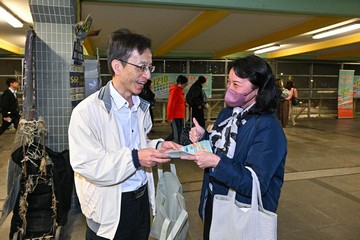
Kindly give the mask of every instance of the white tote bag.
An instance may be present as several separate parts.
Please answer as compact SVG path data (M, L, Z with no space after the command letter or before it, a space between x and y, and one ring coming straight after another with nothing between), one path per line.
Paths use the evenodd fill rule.
M158 168L158 173L159 177L156 194L156 214L153 220L151 228L150 236L157 239L164 240L185 240L189 226L188 219L188 213L186 210L184 197L182 195L182 186L176 174L175 164L170 163L171 172L164 172L159 163Z
M238 202L235 198L236 194L234 190L230 189L227 196L215 194L213 202L213 215L210 230L210 240L233 240L237 239L246 240L277 240L277 214L266 210L263 207L260 189L260 185L256 174L250 167L245 167L251 172L253 180L252 187L252 196L251 205Z

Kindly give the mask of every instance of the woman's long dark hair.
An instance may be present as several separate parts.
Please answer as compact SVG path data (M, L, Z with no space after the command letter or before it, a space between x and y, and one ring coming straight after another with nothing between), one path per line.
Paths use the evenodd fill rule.
M234 60L231 65L236 75L241 78L245 78L249 80L252 84L254 89L258 88L258 93L256 97L256 102L249 112L249 114L261 114L275 112L279 101L279 97L275 82L275 78L273 74L272 70L270 66L266 61L259 57L254 55L251 55L244 58L239 58Z

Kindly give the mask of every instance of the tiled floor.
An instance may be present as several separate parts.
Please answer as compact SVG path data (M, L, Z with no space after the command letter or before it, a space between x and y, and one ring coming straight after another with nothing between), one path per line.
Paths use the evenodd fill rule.
M360 126L360 117L353 119L300 119L297 126L284 129L288 140L288 155L286 165L285 183L282 191L278 213L278 240L300 240L304 239L329 240L351 240L360 239ZM184 194L189 214L190 227L187 240L201 240L202 225L197 212L202 176L202 172L192 161L185 161L175 160L179 178L183 185ZM9 131L0 137L0 209L6 194L6 167L11 148L6 142L13 142L14 132ZM63 230L63 239L84 239L85 222L79 210L75 207L69 214L69 220ZM150 137L166 137L170 130L166 124L157 124ZM9 232L10 216L0 229L0 239L5 239Z

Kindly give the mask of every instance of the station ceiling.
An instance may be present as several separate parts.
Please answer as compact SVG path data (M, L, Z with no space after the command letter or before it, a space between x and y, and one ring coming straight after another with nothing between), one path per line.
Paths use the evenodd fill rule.
M332 27L345 25L358 22L360 18L360 0L304 0L300 1L278 0L181 0L164 0L160 1L142 0L123 1L117 0L85 0L79 1L79 19L84 20L89 14L93 19L92 30L101 30L97 36L87 37L85 44L87 50L90 55L98 54L106 57L107 40L110 33L120 28L127 28L133 31L151 37L153 44L153 57L210 58L231 58L253 54L253 48L266 45L280 45L280 49L272 52L260 54L261 57L273 59L305 59L347 61L360 61L360 29L331 37L316 40L312 39L312 35ZM25 23L22 29L14 29L0 18L0 55L13 54L22 54L25 42L25 33L28 28L33 25L28 0L0 0L0 2L21 18Z

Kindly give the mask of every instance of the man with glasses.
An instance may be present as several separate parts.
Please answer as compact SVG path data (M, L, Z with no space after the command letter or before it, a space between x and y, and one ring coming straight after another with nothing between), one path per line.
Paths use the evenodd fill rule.
M69 135L70 161L75 173L75 184L82 210L87 222L86 239L148 239L150 228L150 201L154 210L155 193L153 176L150 169L157 164L167 162L171 159L164 151L172 149L177 149L181 146L171 141L163 141L162 139L150 140L146 137L152 126L148 103L137 96L141 91L154 70L152 65L151 40L141 35L133 33L126 29L121 29L112 33L109 40L108 57L108 66L113 78L104 87L81 102L73 111L70 122Z

